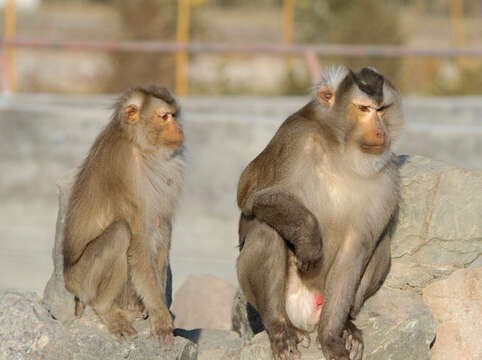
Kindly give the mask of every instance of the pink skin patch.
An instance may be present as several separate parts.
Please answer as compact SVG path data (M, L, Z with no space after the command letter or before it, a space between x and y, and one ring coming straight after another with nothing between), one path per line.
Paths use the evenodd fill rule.
M314 297L315 303L317 308L321 308L323 305L324 301L323 297L319 294L315 294Z
M156 222L157 228L161 229L160 228L160 218L158 217L156 218Z

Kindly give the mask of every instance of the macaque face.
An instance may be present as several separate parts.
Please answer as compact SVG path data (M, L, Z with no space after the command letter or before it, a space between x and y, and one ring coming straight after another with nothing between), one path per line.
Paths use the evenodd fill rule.
M147 138L150 143L158 147L164 146L171 149L176 149L182 145L184 136L177 118L177 109L175 105L170 105L157 98L150 98L150 102L144 110L145 114L144 119L146 123Z
M378 155L384 153L389 144L389 136L386 124L384 121L384 116L385 110L392 104L385 104L384 102L378 103L367 96L362 96L360 97L354 97L352 103L348 105L350 108L351 118L355 120L355 124L354 135L358 142L361 151L368 154Z
M134 124L143 131L146 139L149 144L157 148L165 147L174 150L178 148L182 145L184 137L183 132L177 118L177 108L174 104L170 105L160 99L151 96L145 99L142 109L139 112L139 106L132 104L128 105L125 111L127 123Z

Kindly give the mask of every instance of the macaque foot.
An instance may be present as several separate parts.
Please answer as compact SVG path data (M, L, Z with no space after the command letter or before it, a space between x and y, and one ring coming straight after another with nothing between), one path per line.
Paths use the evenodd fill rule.
M346 348L345 341L342 337L328 336L323 339L320 339L320 345L326 360L350 360L350 352Z
M348 320L345 328L343 332L342 336L345 342L345 348L349 351L350 355L349 360L361 360L363 352L363 347L364 347L363 343L362 334L360 330L349 320Z
M286 328L274 332L270 332L269 335L274 360L291 360L300 359L301 355L297 348L297 345L300 341L298 335L296 331L290 328Z
M157 311L153 313L149 314L150 319L151 323L151 334L156 337L162 347L171 344L174 339L173 331L174 329L171 315L168 313L167 309L164 311Z
M129 313L127 311L120 309L114 309L104 314L101 314L100 316L110 332L117 337L119 341L125 340L129 341L134 339L137 335L137 331L135 329L132 325L132 320Z
M305 348L309 348L311 344L311 338L309 334L303 331L297 331L297 341L301 346Z
M133 321L141 319L147 319L148 315L146 311L142 311L138 309L127 309L125 310L124 310L126 317L131 321Z

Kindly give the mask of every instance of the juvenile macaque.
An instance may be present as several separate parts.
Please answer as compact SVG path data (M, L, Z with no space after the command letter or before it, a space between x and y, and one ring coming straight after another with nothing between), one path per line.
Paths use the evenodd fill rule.
M358 313L366 298L375 293L382 284L390 265L390 245L389 226L397 207L399 196L399 175L395 159L390 149L393 142L399 137L401 128L400 97L394 88L381 74L370 68L364 68L357 74L344 67L336 67L324 73L312 100L285 121L267 146L247 167L241 175L238 188L238 204L242 212L239 225L240 251L237 267L240 285L249 302L258 310L268 334L275 359L291 359L299 357L298 342L309 340L308 333L315 331L326 359L361 359L363 351L362 334L352 321Z
M111 121L96 139L77 175L69 201L66 215L63 248L65 284L68 290L75 295L77 316L81 314L85 305L90 305L103 321L109 330L119 338L131 339L137 334L131 322L145 311L150 318L151 332L163 343L172 340L173 322L166 304L165 292L172 219L183 183L183 134L179 106L169 90L163 87L152 86L135 88L126 92L115 105Z

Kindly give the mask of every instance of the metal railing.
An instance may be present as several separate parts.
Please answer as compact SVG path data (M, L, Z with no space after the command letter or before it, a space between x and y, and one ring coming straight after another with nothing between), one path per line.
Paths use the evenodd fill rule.
M102 41L65 41L43 40L30 40L16 39L6 40L0 38L0 48L4 54L8 54L6 49L18 48L45 49L64 51L124 52L149 53L190 53L194 54L205 53L232 54L262 54L285 55L295 55L304 57L313 79L319 79L320 67L317 56L334 56L357 57L363 56L386 57L410 56L415 57L482 57L482 48L447 47L443 48L412 48L401 46L373 45L345 45L323 44L237 44L192 42L186 43L150 41L122 41L118 42ZM12 76L7 74L8 70L3 66L3 78L7 85ZM187 63L181 65L187 67Z

